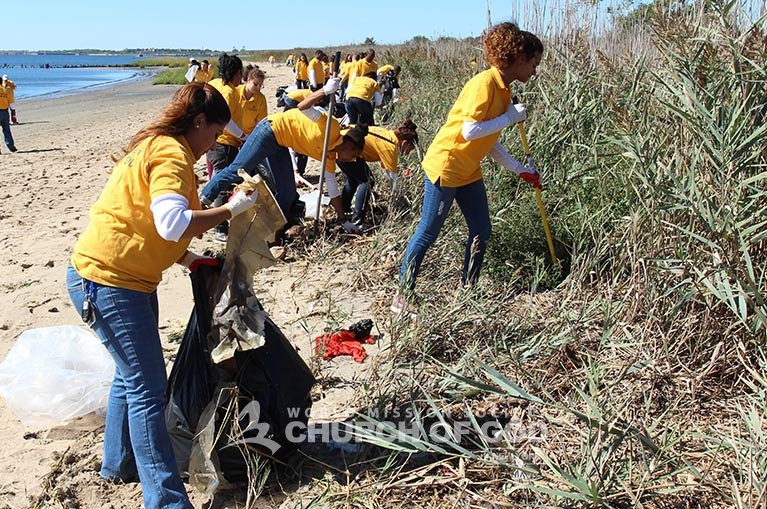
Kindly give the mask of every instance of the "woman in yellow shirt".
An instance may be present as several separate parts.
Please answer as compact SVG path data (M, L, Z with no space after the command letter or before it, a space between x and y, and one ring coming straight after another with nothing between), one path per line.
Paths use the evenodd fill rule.
M192 508L178 470L164 415L166 403L166 368L158 328L158 304L157 289L163 271L175 263L180 263L193 271L201 265L216 265L216 259L203 257L186 250L191 239L221 222L247 210L254 205L257 194L238 193L227 205L201 211L193 165L213 144L230 118L229 108L219 92L208 84L190 83L180 89L160 117L135 135L112 171L101 195L90 210L90 222L76 243L67 271L67 288L73 305L98 336L115 361L116 368L107 407L100 475L107 480L122 482L141 480L145 508Z
M267 116L267 104L265 96L261 91L265 78L265 73L256 67L248 71L245 81L239 88L242 110L242 129L245 134L249 135L257 124Z
M390 182L396 181L398 168L398 154L407 155L415 148L418 141L417 125L408 118L402 125L393 131L379 126L370 126L365 140L365 144L362 152L356 160L351 162L338 161L337 164L347 178L342 191L342 200L345 213L351 213L351 219L360 229L364 229L364 216L369 196L373 186L368 162L379 162Z
M301 53L298 60L295 65L295 77L296 81L295 84L298 89L308 89L309 87L308 61L307 57L305 53Z
M422 162L425 173L422 215L416 230L407 246L400 272L400 292L395 296L391 311L401 312L407 308L407 298L414 288L417 275L426 252L436 239L454 200L458 203L469 229L465 250L462 284L472 284L478 279L491 229L488 202L480 165L481 160L487 155L534 185L540 185L538 173L532 165L525 166L514 159L498 141L501 129L525 120L526 112L524 105L511 103L510 85L514 80L525 84L535 73L543 55L543 44L534 34L521 30L513 23L505 22L488 28L483 35L483 45L490 68L476 75L467 82L448 114L446 122L437 133Z

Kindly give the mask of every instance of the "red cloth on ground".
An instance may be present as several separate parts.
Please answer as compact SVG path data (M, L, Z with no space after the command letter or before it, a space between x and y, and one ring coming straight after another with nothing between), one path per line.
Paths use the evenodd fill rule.
M351 355L356 362L363 362L367 355L362 343L374 344L375 340L369 335L360 340L355 337L354 333L348 330L341 330L334 333L325 333L315 339L315 355L322 355L323 360L328 360L341 355Z

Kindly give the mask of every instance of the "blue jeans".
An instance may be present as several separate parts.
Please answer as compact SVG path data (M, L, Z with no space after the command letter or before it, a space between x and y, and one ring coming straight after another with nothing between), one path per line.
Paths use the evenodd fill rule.
M230 165L220 170L208 183L201 192L201 198L205 204L211 205L220 192L231 190L235 184L239 184L242 180L236 173L242 167L250 175L260 172L270 186L281 209L287 218L294 201L299 197L296 188L291 159L287 148L280 145L276 139L268 119L264 119L258 123ZM259 167L260 163L268 158L268 163Z
M337 161L337 164L344 174L346 178L346 182L342 190L342 201L345 212L352 211L352 215L353 221L361 220L364 216L365 210L372 187L372 182L368 165L362 158L358 158L353 162L347 162ZM352 210L352 201L354 201L354 205Z
M101 476L108 479L132 480L137 475L141 481L145 509L192 508L179 472L165 422L166 390L167 381L165 364L158 329L158 304L156 292L145 293L102 285L93 283L93 321L90 325L114 359L116 367L107 408ZM74 307L79 313L89 284L69 265L67 269L67 288Z
M0 109L0 127L3 133L4 141L9 150L14 151L16 150L15 144L11 133L10 124L10 115L8 109Z
M400 283L403 290L412 291L422 262L427 251L437 238L454 200L458 205L468 225L468 237L466 245L462 278L462 284L477 282L491 231L490 217L486 191L483 180L459 187L445 187L432 183L427 176L424 176L424 199L421 218L415 232L408 243L400 273Z
M354 125L360 123L364 123L368 125L374 125L374 112L372 103L359 98L353 97L355 98L348 98L345 104L346 110L349 120L349 124Z

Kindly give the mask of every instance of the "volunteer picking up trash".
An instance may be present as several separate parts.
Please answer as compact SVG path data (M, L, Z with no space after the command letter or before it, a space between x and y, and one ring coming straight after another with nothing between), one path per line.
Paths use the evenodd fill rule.
M145 508L192 508L178 470L165 422L166 388L166 370L158 327L158 305L157 288L164 270L178 262L194 272L199 265L216 265L218 260L187 251L191 239L220 223L248 210L255 204L257 193L236 192L229 202L219 207L201 210L193 164L212 147L230 119L229 107L220 93L208 84L189 83L177 91L170 104L158 118L134 135L118 160L100 197L90 209L90 222L75 244L67 272L67 288L76 310L96 333L115 361L116 367L107 408L101 476L109 481L122 482L141 480Z

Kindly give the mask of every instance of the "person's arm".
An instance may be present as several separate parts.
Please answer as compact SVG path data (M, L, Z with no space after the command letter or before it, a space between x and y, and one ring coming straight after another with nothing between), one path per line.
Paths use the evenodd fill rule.
M465 140L469 141L487 136L496 133L511 124L520 122L526 120L526 107L522 104L510 104L506 112L494 118L480 122L467 120L462 124L462 135Z
M155 226L159 235L166 240L176 242L183 239L196 237L224 221L230 219L252 207L257 197L257 193L249 194L238 192L233 196L232 200L221 206L203 210L192 210L188 208L188 200L180 195L168 193L153 199L150 208L154 217Z
M328 95L334 94L340 87L340 78L331 78L323 87L311 93L304 99L298 103L297 108L307 117L314 122L318 122L322 117L323 111L312 107L323 98Z
M509 153L498 141L491 148L488 154L494 161L518 175L525 173L532 173L537 174L537 170L533 167L531 168L524 165L517 160L512 156Z

